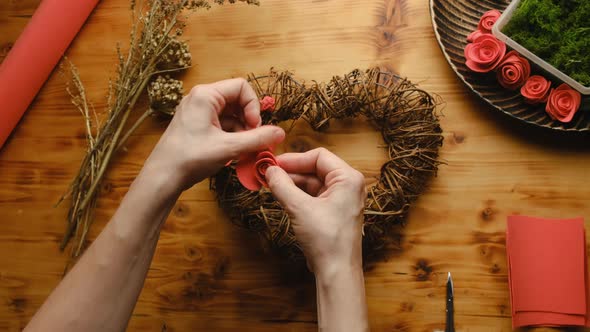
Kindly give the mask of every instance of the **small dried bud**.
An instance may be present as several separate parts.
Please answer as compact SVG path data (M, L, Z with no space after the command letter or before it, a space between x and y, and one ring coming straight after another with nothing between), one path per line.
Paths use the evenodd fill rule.
M185 8L187 9L194 10L202 8L205 9L209 9L212 7L211 6L208 1L204 0L190 0L185 4Z
M166 49L162 53L158 59L157 68L163 70L176 69L180 69L190 67L192 63L192 57L187 43L183 41L180 41L175 38L171 37L166 37L169 38L169 43Z
M241 2L245 2L250 5L260 5L259 0L238 0ZM225 0L214 0L214 2L220 5L222 5L227 1ZM233 4L237 1L235 0L226 0L231 4Z
M179 1L160 1L160 9L163 15L163 17L173 17L177 15L183 9L183 5L182 1L178 2Z
M148 87L148 94L151 109L157 112L169 115L174 115L176 107L181 101L183 94L183 82L172 78L168 76L159 75L155 80L151 81Z

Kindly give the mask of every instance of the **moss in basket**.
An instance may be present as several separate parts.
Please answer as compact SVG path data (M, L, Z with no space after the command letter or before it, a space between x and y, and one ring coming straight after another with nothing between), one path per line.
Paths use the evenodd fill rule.
M504 28L503 32L517 42L564 73L586 86L590 86L590 0L522 0L508 23Z

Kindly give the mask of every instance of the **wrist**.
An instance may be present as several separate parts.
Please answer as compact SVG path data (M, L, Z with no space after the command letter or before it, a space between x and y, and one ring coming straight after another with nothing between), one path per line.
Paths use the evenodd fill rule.
M178 197L182 191L180 178L177 176L178 172L176 172L171 168L152 161L148 159L133 184L138 183L142 188L142 190L157 193L157 195L164 199Z
M311 262L316 278L330 278L339 273L346 273L356 271L362 271L362 232L361 228L355 226L342 229L337 233L339 235L326 242L333 244L331 246L323 247L316 246L315 255L312 255L315 259ZM362 219L357 222L350 222L355 224L362 225Z
M164 223L170 211L180 194L176 186L171 184L168 172L164 172L154 164L146 162L138 175L131 185L109 224L108 230L115 240L129 250L136 251L142 250L149 241L157 241L161 227Z
M354 256L347 259L333 259L327 262L322 263L314 268L314 272L317 282L321 284L325 284L329 285L339 278L343 275L355 275L360 273L362 275L363 272L362 267L362 258L360 253L357 258L355 254Z
M364 280L363 272L361 267L348 264L336 268L330 269L331 273L320 274L316 275L316 282L318 302L318 323L320 331L369 331Z

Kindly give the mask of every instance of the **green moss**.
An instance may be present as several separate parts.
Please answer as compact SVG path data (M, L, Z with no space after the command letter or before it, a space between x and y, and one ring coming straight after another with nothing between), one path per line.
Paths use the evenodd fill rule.
M507 25L503 28L503 32L517 42L564 73L586 86L590 86L590 0L522 0Z

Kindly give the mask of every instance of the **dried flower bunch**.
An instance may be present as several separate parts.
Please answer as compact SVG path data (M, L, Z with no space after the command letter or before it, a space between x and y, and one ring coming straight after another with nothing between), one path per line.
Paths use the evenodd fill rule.
M169 76L191 66L192 60L188 45L180 39L185 25L186 14L198 9L207 9L211 7L209 1L197 0L146 0L138 2L131 0L132 23L129 50L124 56L117 46L118 57L117 78L110 85L106 120L100 125L96 116L91 116L91 108L85 96L84 88L77 72L72 65L71 70L75 89L68 89L74 104L83 115L85 120L88 140L88 150L68 191L58 204L66 197L71 197L71 204L68 212L66 232L61 244L63 250L73 236L77 241L72 248L72 257L78 256L84 247L86 236L94 217L93 213L99 193L100 184L115 153L146 118L155 113L173 115L175 108L182 98L182 82ZM134 106L147 89L151 105L148 109L136 110ZM131 126L128 122L131 112L143 112ZM223 0L215 0L215 3L224 4ZM257 4L257 1L248 0L247 3Z
M261 100L268 95L274 99L274 110L262 112L263 124L278 124L285 121L305 120L315 131L328 129L330 120L352 118L363 116L380 132L387 147L389 159L382 167L378 183L367 189L368 195L365 212L363 245L365 258L370 258L388 242L388 236L394 226L403 224L409 206L425 188L427 181L438 170L438 154L443 138L436 110L441 101L402 77L373 68L363 72L357 69L342 77L335 77L328 83L314 83L308 87L294 79L291 73L271 71L265 76L249 76L249 80ZM242 186L238 180L234 163L225 167L211 179L211 188L215 193L220 205L229 215L232 222L259 233L267 245L277 252L292 259L303 258L291 228L289 217L267 189L252 191Z

